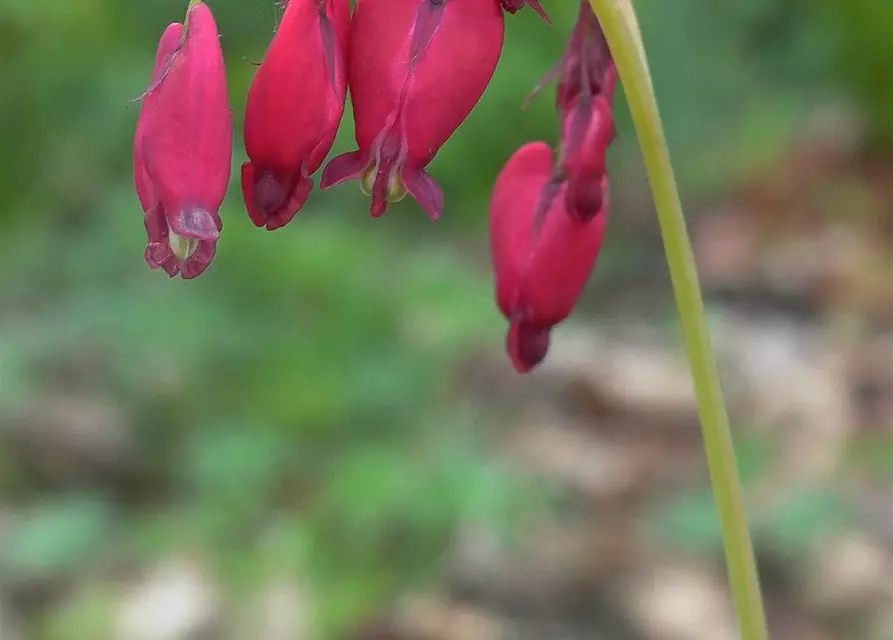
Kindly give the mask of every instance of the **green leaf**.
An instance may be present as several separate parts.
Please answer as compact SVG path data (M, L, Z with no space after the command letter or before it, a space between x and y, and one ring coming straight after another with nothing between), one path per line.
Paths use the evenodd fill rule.
M776 507L763 523L760 529L769 539L773 545L783 551L797 552L811 546L824 537L845 528L853 522L852 513L843 500L832 493L822 489L806 489L793 494Z
M47 577L73 570L90 562L95 555L102 550L111 533L113 511L109 504L98 498L77 497L55 501L40 503L15 519L5 542L0 549L0 573L4 578L16 580Z
M652 525L657 535L675 548L695 553L714 553L722 551L722 534L714 501L710 492L706 490L685 494L661 506L653 515Z

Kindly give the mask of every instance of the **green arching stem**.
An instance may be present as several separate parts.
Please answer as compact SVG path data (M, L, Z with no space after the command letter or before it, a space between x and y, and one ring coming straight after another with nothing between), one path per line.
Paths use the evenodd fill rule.
M627 99L642 151L653 194L686 350L692 373L698 410L712 487L720 521L730 586L742 640L767 640L767 630L758 577L728 419L717 369L711 346L697 273L676 184L637 21L630 0L588 0L598 18L611 50Z

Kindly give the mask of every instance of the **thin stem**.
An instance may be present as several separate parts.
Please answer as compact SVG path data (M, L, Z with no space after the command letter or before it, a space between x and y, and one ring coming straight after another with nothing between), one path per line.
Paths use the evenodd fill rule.
M637 21L629 0L589 0L605 34L623 85L642 151L655 203L686 350L691 369L711 482L720 522L733 603L739 623L742 640L767 640L767 630L759 583L730 429L717 369L711 347L697 273L676 184Z

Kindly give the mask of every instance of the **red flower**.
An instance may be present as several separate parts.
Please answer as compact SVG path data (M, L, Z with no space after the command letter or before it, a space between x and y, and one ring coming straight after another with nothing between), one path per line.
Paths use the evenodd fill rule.
M186 279L200 275L212 260L222 225L218 212L224 198L230 177L232 148L231 119L227 99L224 63L215 22L207 5L200 3L190 9L185 27L173 23L165 31L159 44L153 76L143 101L134 142L134 178L149 240L144 257L151 268L162 268L172 277L179 273Z
M496 295L499 308L510 324L506 344L508 354L517 372L526 373L543 360L548 349L551 328L567 318L584 288L598 255L605 229L607 203L603 203L602 213L586 222L567 213L564 204L568 184L552 176L552 152L545 142L533 142L525 145L512 156L498 176L490 203L490 234L491 254L496 280Z
M371 213L375 218L383 214L389 204L410 193L433 220L439 219L443 206L443 195L437 183L424 171L438 151L476 105L494 72L502 47L504 27L503 12L496 0L358 0L350 26L349 84L353 102L358 150L336 157L325 168L321 182L323 189L359 177L362 185L372 196Z
M304 204L312 188L309 176L316 172L331 148L343 114L346 90L346 59L349 7L347 0L291 0L286 6L282 21L252 82L248 94L244 130L245 147L250 161L242 166L242 188L249 216L256 226L272 230L286 225Z

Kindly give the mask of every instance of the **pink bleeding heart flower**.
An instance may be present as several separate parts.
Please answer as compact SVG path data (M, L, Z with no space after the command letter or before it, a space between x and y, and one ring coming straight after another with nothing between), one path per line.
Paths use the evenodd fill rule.
M318 170L333 144L344 110L347 80L346 56L349 21L349 5L347 0L290 0L286 6L282 20L249 88L244 125L245 148L250 161L243 165L241 177L243 193L249 216L256 226L272 230L286 225L303 206L313 186L310 176Z
M606 201L601 213L587 222L568 214L564 207L567 184L552 174L552 151L545 142L531 142L520 148L509 160L497 178L490 203L490 247L496 282L496 295L498 307L509 322L506 349L515 369L521 373L527 373L543 360L548 350L551 328L568 317L582 292L598 256L606 225Z
M500 4L506 12L513 14L517 12L525 6L529 6L548 23L551 24L551 20L538 0L499 0Z
M165 31L159 44L153 77L143 100L134 143L134 179L149 240L145 258L150 267L163 269L172 277L178 274L187 279L200 275L213 259L222 226L218 211L225 196L231 172L232 142L232 124L227 98L224 62L216 25L210 10L204 3L198 3L190 7L185 25L172 24Z
M503 11L495 0L358 0L351 22L348 80L353 104L358 150L334 158L324 169L320 185L324 189L351 179L360 178L363 189L372 196L371 213L375 218L382 215L390 202L399 201L408 191L433 220L439 219L443 206L442 190L425 170L438 151L473 109L490 81L500 56L504 33Z

